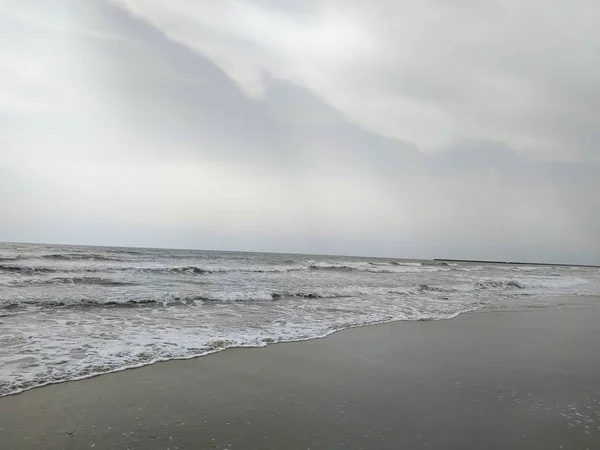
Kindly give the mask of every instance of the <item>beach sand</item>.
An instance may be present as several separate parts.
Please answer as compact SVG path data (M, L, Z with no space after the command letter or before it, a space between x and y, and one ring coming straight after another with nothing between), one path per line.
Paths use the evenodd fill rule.
M562 309L468 314L449 320L430 322L402 322L345 330L324 339L275 345L254 349L233 349L193 360L173 361L84 380L48 386L0 399L0 449L304 449L587 449L600 450L600 308L570 308Z

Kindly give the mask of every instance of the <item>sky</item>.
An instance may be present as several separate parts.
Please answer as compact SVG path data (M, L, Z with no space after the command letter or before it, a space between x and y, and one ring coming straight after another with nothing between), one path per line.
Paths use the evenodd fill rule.
M600 264L600 30L600 3L595 0L483 0L475 3L462 0L219 0L0 0L0 241L14 241L362 255L416 258L446 257Z

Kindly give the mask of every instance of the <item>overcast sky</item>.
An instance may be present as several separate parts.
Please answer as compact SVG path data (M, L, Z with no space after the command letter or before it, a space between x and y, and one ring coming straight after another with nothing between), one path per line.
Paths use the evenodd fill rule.
M485 258L600 263L600 3L596 0L412 0L0 0L0 241L20 241L423 257Z

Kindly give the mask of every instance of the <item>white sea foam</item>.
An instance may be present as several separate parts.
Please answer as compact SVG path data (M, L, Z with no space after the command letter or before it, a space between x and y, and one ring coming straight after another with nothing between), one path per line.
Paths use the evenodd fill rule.
M475 283L476 289L527 289L544 291L549 290L572 287L587 283L582 277L566 276L563 277L534 277L517 279L515 278L483 278Z
M442 305L435 303L418 305L412 302L382 305L333 301L326 304L308 303L312 300L303 299L299 303L262 314L260 310L241 310L237 308L217 308L185 307L155 310L144 314L138 311L135 316L127 315L126 310L114 309L98 313L93 310L81 311L63 311L59 314L46 316L43 324L28 323L22 316L9 317L12 345L20 348L18 353L2 357L0 367L0 396L48 383L80 378L169 359L193 357L232 347L265 345L270 342L292 341L322 337L341 329L396 320L428 320L450 318L464 311L475 309L477 305L457 304Z
M316 270L343 270L376 273L412 273L431 272L446 271L451 269L445 267L427 266L422 265L422 263L399 263L395 262L389 263L382 263L376 264L369 262L336 262L322 261L320 262L312 262L309 267Z

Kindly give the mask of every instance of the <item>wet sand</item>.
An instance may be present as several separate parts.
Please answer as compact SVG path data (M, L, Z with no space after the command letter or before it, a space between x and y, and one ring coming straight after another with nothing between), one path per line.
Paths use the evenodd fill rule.
M0 449L304 449L567 449L600 449L600 308L569 308L520 312L466 314L455 319L432 322L403 322L346 330L321 340L273 345L259 349L234 349L192 360L169 362L80 381L49 386L0 399Z

